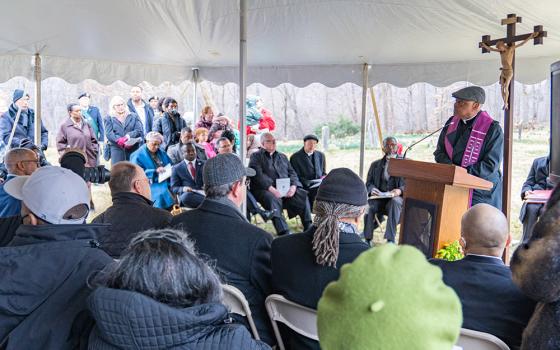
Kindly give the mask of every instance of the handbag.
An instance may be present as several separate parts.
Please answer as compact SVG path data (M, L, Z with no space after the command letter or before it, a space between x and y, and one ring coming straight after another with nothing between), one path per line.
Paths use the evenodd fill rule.
M104 147L103 148L103 158L106 160L104 161L109 161L111 158L111 147L109 143L110 142L106 142Z

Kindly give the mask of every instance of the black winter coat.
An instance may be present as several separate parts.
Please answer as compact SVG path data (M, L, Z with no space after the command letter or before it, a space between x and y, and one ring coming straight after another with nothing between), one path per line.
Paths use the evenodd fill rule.
M297 174L305 189L310 188L310 180L318 179L326 175L326 166L325 155L321 152L315 151L312 157L308 156L302 147L301 149L293 154L290 158L290 163Z
M270 249L272 237L269 233L249 223L241 213L233 207L210 199L205 199L197 209L191 210L174 217L172 221L172 226L185 230L194 241L198 252L216 260L217 268L225 282L239 288L248 300L260 337L269 344L275 343L271 330L271 326L264 304L265 299L270 293L270 280L271 276L270 261Z
M181 130L187 126L186 122L178 113L172 117L167 111L157 122L154 126L154 131L156 131L163 135L164 140L160 147L166 152L170 146L180 143L180 134Z
M105 225L43 225L37 226L21 225L9 246L0 248L0 344L5 341L6 350L14 349L41 350L50 349L57 350L74 349L80 339L89 333L89 328L77 321L85 314L87 298L91 291L87 286L87 279L113 260L99 248L95 239L99 231L103 229Z
M503 152L504 135L501 127L498 121L494 121L488 130L484 140L484 145L481 151L477 163L467 167L466 169L469 174L482 178L493 183L493 187L490 191L480 190L473 190L472 205L480 203L487 203L501 210L502 194L502 180L501 167ZM451 133L447 137L453 147L452 159L450 159L445 150L445 139L448 127L443 128L440 134L437 147L434 155L436 163L452 164L460 166L474 123L477 117L476 117L464 123L461 121L455 132ZM447 120L446 125L450 123L452 118Z
M204 304L182 309L175 308L161 303L137 292L105 288L98 288L92 294L88 301L88 306L96 321L96 325L90 336L89 345L89 350L139 349L161 349L224 350L235 349L260 350L271 349L268 345L252 339L250 334L244 326L232 324L225 306L221 304Z
M153 207L151 201L138 194L130 192L121 192L112 196L113 205L104 212L93 219L92 223L98 223L111 224L99 237L101 248L114 258L118 258L136 234L142 231L150 229L159 229L168 227L171 223L172 215L165 210Z
M368 245L360 239L359 235L347 233L340 233L338 259L335 267L324 266L317 264L312 249L312 240L316 228L313 224L306 232L277 238L273 241L271 258L272 270L272 285L273 293L280 294L289 300L313 309L317 309L317 304L324 290L329 283L338 279L341 266L352 261L363 252L369 249ZM285 331L282 336L287 349L319 349L319 344L312 340L296 334L290 331Z

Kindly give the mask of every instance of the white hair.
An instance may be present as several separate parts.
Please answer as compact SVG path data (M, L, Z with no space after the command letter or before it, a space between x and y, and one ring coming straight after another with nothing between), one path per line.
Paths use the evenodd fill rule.
M274 135L272 133L268 132L265 132L260 135L260 142L261 144L265 143L263 142L265 138L270 136L271 137L274 139L275 139Z
M161 143L163 143L164 139L162 135L158 132L154 131L152 131L147 134L146 134L145 138L146 142L154 141L158 141Z
M116 113L114 109L114 106L118 104L123 103L125 108L125 113L126 115L130 114L130 111L127 105L125 100L120 96L115 96L110 100L109 107L109 115L112 117L116 117Z

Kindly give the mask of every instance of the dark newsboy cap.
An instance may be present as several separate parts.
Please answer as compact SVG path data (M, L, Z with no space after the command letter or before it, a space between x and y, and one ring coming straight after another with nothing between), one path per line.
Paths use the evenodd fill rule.
M234 153L228 153L224 154L219 154L215 157L210 159L204 164L203 173L203 181L205 185L212 186L216 186L233 183L240 180L245 176L250 177L254 176L256 173L254 169L245 167L240 159Z
M90 94L86 92L81 93L78 97L78 100L82 98L82 97L86 97L91 98Z
M476 102L480 104L484 104L485 100L485 91L481 87L477 86L471 86L464 88L452 93L453 97L458 99Z
M309 135L305 135L303 139L304 142L308 140L316 140L314 141L319 142L319 140L317 136L313 134L307 134Z
M316 200L321 201L340 203L344 203L356 206L363 206L367 205L368 196L366 187L363 181L351 170L347 168L338 168L330 171L326 177L322 181L318 189Z

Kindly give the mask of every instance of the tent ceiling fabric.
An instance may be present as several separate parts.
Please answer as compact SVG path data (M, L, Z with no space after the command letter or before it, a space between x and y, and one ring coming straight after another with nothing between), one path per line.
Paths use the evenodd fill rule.
M495 82L500 73L497 53L482 54L476 45L483 33L496 38L504 36L505 28L498 23L509 12L523 17L523 23L518 25L518 33L531 32L533 25L542 24L549 34L541 47L529 43L518 51L517 79L528 84L548 78L550 63L560 58L560 7L555 0L528 1L524 0L337 0L248 0L248 82L260 82L271 87L287 81L300 87L316 82L335 87L346 82L361 84L361 63L371 63L370 83L388 82L402 87L417 82L426 82L440 86L457 81L466 81L486 85ZM16 76L32 77L31 55L39 52L43 58L43 77L57 76L71 82L77 82L90 78L105 84L120 80L133 84L144 80L154 84L166 81L177 82L190 79L192 67L198 67L201 78L220 83L237 82L239 13L237 0L49 0L19 0L4 2L0 44L0 81Z

